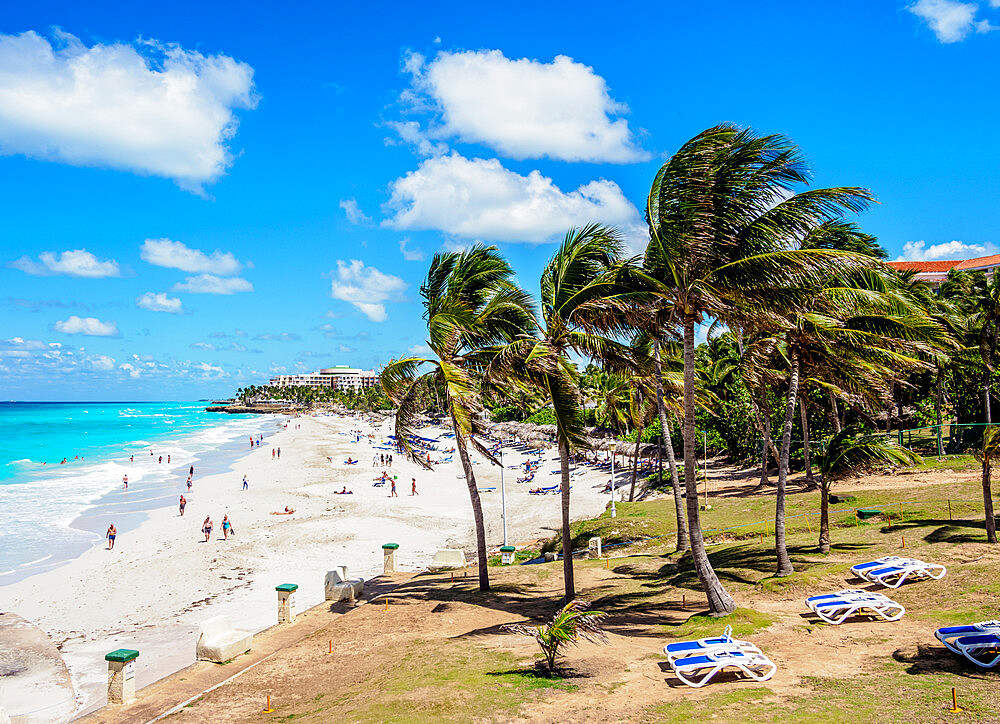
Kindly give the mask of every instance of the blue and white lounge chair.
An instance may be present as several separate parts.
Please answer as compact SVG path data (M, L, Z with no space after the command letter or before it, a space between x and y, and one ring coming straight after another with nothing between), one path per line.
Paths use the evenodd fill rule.
M886 560L871 562L875 565L861 564L852 567L852 571L861 577L873 583L890 588L898 588L908 580L940 580L946 573L946 567L939 564L931 564L915 559L894 557L890 557Z
M905 614L905 608L883 594L852 589L830 594L811 597L806 601L808 606L824 621L833 625L838 625L850 617L863 612L870 612L886 621L897 621Z
M968 625L944 627L938 629L935 633L936 638L944 644L948 649L957 654L962 654L963 652L953 644L957 639L966 636L970 636L984 634L1000 634L1000 620L987 620Z
M674 672L681 681L691 687L700 688L709 682L718 672L727 667L733 667L755 681L766 681L773 677L778 667L760 652L746 652L733 648L712 650L703 654L679 658L669 662Z
M984 633L959 637L951 641L950 649L959 653L975 665L982 668L992 668L1000 662L1000 632Z
M759 649L751 643L732 638L732 626L726 626L722 635L703 639L676 642L665 645L663 649L669 663L676 659L705 654L710 651L731 649L754 653L761 653Z

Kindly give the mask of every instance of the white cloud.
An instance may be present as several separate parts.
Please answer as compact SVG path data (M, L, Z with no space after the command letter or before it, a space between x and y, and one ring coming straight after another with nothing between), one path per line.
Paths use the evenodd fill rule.
M354 224L370 224L372 220L361 210L355 198L348 198L346 199L341 199L339 203L340 208L343 210L348 221Z
M1000 248L991 243L979 244L968 244L955 240L948 242L926 246L925 240L905 242L903 248L903 254L896 259L896 261L919 261L968 259L1000 253Z
M107 371L114 369L115 364L115 360L111 357L104 355L94 355L89 360L89 364L94 370Z
M406 261L420 261L424 260L426 255L421 248L407 248L407 244L411 241L407 238L400 239L399 246L400 250L403 256Z
M139 378L144 370L130 363L123 363L119 365L119 369L123 370L128 374L130 378L135 379Z
M194 277L189 277L183 282L179 282L173 286L173 290L181 292L229 295L236 293L253 291L253 285L245 279L238 277L224 278L209 274L202 274Z
M341 353L350 353L354 351L352 348L344 344L339 344L338 347L338 351Z
M153 40L87 46L74 36L57 30L50 41L32 30L18 35L0 35L0 154L18 154L80 166L98 166L169 178L185 189L197 191L223 174L233 159L227 145L238 129L234 109L256 107L252 67L222 54L208 55Z
M416 344L409 347L407 351L412 356L416 356L425 357L431 354L431 349L425 344Z
M241 271L242 265L231 252L216 250L209 255L199 250L187 247L184 243L163 238L145 240L140 249L140 255L143 260L153 265L176 269L192 273L212 273L220 275L235 275Z
M83 249L65 251L60 253L46 252L40 253L38 263L25 255L9 264L10 267L23 271L29 274L42 276L51 275L63 275L86 278L95 278L116 277L120 276L120 269L118 263L114 260L101 261L91 253Z
M450 156L427 159L415 170L390 184L391 195L386 207L396 213L382 224L401 230L431 229L466 238L518 242L541 242L551 240L571 227L594 222L623 226L640 224L639 212L626 198L616 183L605 180L592 181L571 192L564 192L537 170L523 176L504 168L497 159L469 159L453 152Z
M331 297L351 304L374 322L382 322L388 319L384 303L388 301L399 301L407 285L402 279L394 275L386 274L371 266L366 266L361 260L352 260L348 262L337 260L337 269L333 274L334 278L331 285Z
M213 351L217 349L215 345L211 343L201 342L196 342L189 344L190 348L195 349L207 351Z
M978 6L974 3L957 2L956 0L919 0L906 8L912 13L922 19L934 33L941 43L952 43L962 40L973 30L982 33L994 29L987 20L975 22ZM995 5L991 2L994 8L1000 4Z
M525 58L510 60L499 50L440 52L429 64L416 54L407 57L403 68L413 75L413 89L403 94L402 101L419 110L431 104L440 114L440 121L423 133L411 122L393 125L403 139L418 146L417 151L429 155L437 151L428 139L457 138L463 142L487 145L503 155L517 159L547 157L559 160L623 163L643 160L649 156L637 147L626 120L618 117L628 109L611 97L605 80L590 67L559 54L550 64Z
M226 376L225 371L220 367L203 362L193 365L193 368L200 371L202 373L202 377L212 379Z
M300 335L293 333L284 332L280 333L271 333L259 334L254 337L255 340L274 341L288 342L289 341L297 341L301 339Z
M118 329L115 322L105 322L93 317L82 318L73 314L68 319L55 322L54 329L59 332L66 334L81 334L89 336L118 336Z
M430 140L418 121L390 121L385 124L394 130L402 143L411 146L416 153L421 156L434 156L446 154L449 149L447 143ZM392 138L384 139L385 144L390 146L399 145L399 141Z
M177 314L182 312L182 304L180 299L176 298L170 297L165 293L146 292L135 300L138 307L151 311L173 313Z

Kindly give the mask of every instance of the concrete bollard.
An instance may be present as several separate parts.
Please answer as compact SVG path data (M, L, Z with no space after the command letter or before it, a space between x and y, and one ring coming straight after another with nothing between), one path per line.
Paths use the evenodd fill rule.
M507 545L500 548L502 565L511 565L514 561L516 547Z
M588 557L591 559L598 559L602 557L602 552L601 537L594 537L589 539L588 550Z
M396 553L399 547L398 543L387 543L382 546L384 558L384 573L388 574L396 572Z
M278 598L278 624L289 624L295 622L294 599L294 594L298 587L297 584L286 583L276 587Z
M105 655L105 659L108 663L107 699L109 704L128 704L135 700L135 660L139 655L139 651L128 649L118 649Z

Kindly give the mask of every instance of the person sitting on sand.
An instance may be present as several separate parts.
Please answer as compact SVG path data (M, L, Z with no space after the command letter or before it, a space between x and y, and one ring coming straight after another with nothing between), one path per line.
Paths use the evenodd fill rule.
M110 524L108 530L106 534L108 541L108 550L113 550L115 542L117 532L114 524Z
M350 456L349 457L346 462L346 464L354 464L355 460L354 462Z
M222 526L224 538L227 541L229 534L234 532L230 521L227 514L223 517Z
M346 490L346 486L344 486L342 490L336 493L337 494L344 495L349 494L353 494L353 491Z
M213 528L213 524L210 517L206 515L206 518L203 523L202 531L205 536L205 542L209 542L210 538Z

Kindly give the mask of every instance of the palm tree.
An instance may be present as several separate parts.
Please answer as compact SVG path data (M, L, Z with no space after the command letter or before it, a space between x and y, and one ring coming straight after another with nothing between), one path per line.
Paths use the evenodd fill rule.
M857 473L879 463L887 463L899 465L912 465L920 462L920 456L888 441L885 435L859 435L857 429L849 428L836 433L826 440L818 457L818 467L821 477L820 491L821 499L821 510L819 544L821 552L828 553L831 547L829 524L829 495L832 484L837 480Z
M424 387L437 384L444 388L447 413L451 419L456 445L466 478L476 530L480 590L489 590L486 542L481 503L467 446L469 442L492 462L496 462L485 448L471 435L478 430L477 414L483 410L476 378L497 355L498 347L510 342L533 323L532 304L529 297L514 284L512 270L495 248L477 244L462 253L435 254L420 292L428 328L428 344L433 357L409 357L390 363L379 376L383 391L398 407L395 426L396 440L410 459L425 468L431 467L411 446L410 439L416 429L416 417L422 409L419 400ZM429 371L418 374L419 367L426 364L432 366Z
M992 466L1000 456L1000 425L989 425L984 432L982 449L976 452L975 457L982 465L982 481L985 515L985 525L988 543L997 543L996 527L991 490L991 474Z
M573 352L598 360L610 371L625 371L632 365L630 349L613 338L625 336L636 312L635 301L644 297L621 282L622 244L616 231L608 227L593 224L568 232L542 273L540 288L541 309L537 337L527 342L521 374L524 381L540 389L551 402L556 421L558 447L561 461L562 545L565 596L567 603L575 598L570 521L570 452L586 445L578 374L568 355Z
M737 307L761 321L769 317L769 309L783 297L803 299L807 283L815 282L817 274L845 264L841 253L824 250L789 250L789 239L800 238L823 222L848 211L861 211L871 198L867 191L856 188L816 189L792 195L791 185L808 183L808 176L798 149L781 135L760 136L727 124L706 130L688 142L657 172L645 208L650 238L644 266L654 288L672 312L671 326L682 331L684 370L684 457L687 515L693 561L713 615L732 613L736 604L722 586L709 561L700 525L696 482L697 452L695 441L695 326L711 315L726 323Z

